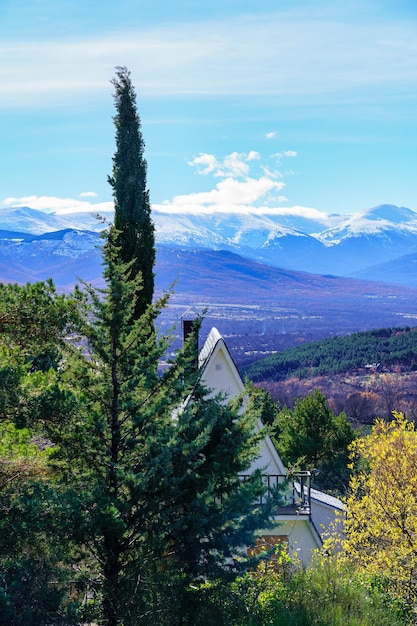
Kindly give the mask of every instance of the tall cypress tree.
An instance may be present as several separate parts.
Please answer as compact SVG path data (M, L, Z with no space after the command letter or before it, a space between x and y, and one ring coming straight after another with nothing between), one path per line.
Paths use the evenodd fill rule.
M113 174L108 179L113 191L115 203L115 217L114 224L118 233L116 242L120 249L119 253L122 262L128 264L129 279L141 274L142 285L141 290L137 297L133 313L134 319L138 319L152 301L154 289L154 274L153 270L155 261L154 232L154 225L151 218L151 210L147 185L147 163L144 157L144 141L142 136L140 119L137 111L135 91L130 78L130 73L126 67L116 67L116 77L111 81L115 89L114 96L116 112L114 119L116 130L116 150L113 160Z
M244 482L237 476L247 471L257 453L261 434L255 432L257 409L242 411L242 404L226 405L223 398L214 398L202 387L199 372L189 367L195 356L195 336L190 338L159 377L155 366L166 353L170 338L149 331L169 296L152 303L153 281L154 239L145 179L145 164L133 89L127 69L119 67L115 81L117 110L116 122L118 149L114 158L115 224L109 228L103 250L105 288L101 291L86 285L91 301L91 313L85 318L84 341L74 346L61 369L58 383L69 397L63 419L45 421L45 431L56 446L55 461L61 472L61 488L77 495L76 506L71 505L81 522L74 527L74 536L100 602L95 619L106 626L147 624L177 626L184 624L189 596L194 597L191 583L222 576L228 570L237 571L239 549L251 543L256 528L267 527L270 508L255 505L265 490L259 472Z

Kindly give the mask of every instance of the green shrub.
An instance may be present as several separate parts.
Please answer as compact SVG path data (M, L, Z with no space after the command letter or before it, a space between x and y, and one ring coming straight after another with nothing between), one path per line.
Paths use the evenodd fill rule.
M380 581L368 580L361 577L354 571L328 559L318 559L306 570L280 565L272 571L271 567L264 571L253 572L245 575L229 585L219 584L203 585L196 594L194 612L184 624L203 624L207 626L404 626L412 624L411 618L404 607L391 597Z

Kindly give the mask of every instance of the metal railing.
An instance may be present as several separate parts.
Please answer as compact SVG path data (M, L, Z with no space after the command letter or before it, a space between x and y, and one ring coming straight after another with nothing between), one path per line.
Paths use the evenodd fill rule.
M278 507L278 512L283 515L290 515L295 513L309 516L311 508L311 473L308 471L300 471L289 475L273 474L265 474L261 476L266 489L265 493L258 499L257 504L263 504L278 487L280 489L281 501ZM250 475L242 475L240 478L244 480L248 479Z

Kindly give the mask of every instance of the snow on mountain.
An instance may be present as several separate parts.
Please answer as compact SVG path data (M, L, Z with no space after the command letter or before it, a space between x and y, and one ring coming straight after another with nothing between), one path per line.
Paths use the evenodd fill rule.
M190 216L186 214L159 214L156 212L151 215L155 224L155 235L157 243L190 247L198 247L211 248L223 243L227 240L219 229L217 232L209 220L205 219L207 216L202 217Z
M0 229L33 234L42 234L46 232L50 232L60 230L67 228L74 228L72 221L60 216L33 209L24 206L22 207L2 208L0 211Z
M169 214L156 210L152 214L155 225L156 239L157 243L173 245L174 244L210 248L224 246L228 248L247 248L258 250L279 238L289 236L307 236L291 224L288 216L279 216L258 214L236 213L188 214ZM310 223L309 231L317 228L317 221ZM294 215L294 223L298 224L299 220Z
M417 213L407 208L390 205L381 205L362 212L349 215L325 215L321 218L304 216L295 210L292 214L228 213L195 214L183 213L169 213L156 209L152 214L154 222L157 242L163 244L213 248L218 246L251 248L255 250L273 245L282 237L293 237L312 236L326 246L338 245L346 238L374 235L388 236L392 233L417 235ZM78 213L62 215L35 210L28 207L16 207L0 209L0 229L33 234L40 234L67 229L86 230L97 232L103 229L103 223L92 213ZM110 223L113 217L110 213L104 216Z
M100 241L98 234L87 231L78 231L71 229L67 229L62 231L55 231L27 238L23 237L19 238L15 232L11 238L4 237L4 230L0 236L0 251L3 259L8 257L16 261L32 259L32 264L43 263L46 258L58 257L77 258L83 255L88 254L96 248Z
M52 212L47 212L30 208L30 207L23 206L21 207L0 208L0 230L9 230L36 235L68 229L85 230L100 232L103 228L103 224L93 212L89 213L83 212L62 215L58 215ZM113 215L108 213L101 216L112 222Z
M408 234L417 235L417 213L403 207L400 208L393 205L381 205L365 211L346 216L344 220L339 224L316 235L318 239L326 245L338 245L345 239L373 235L384 237L390 237L393 233L404 235Z
M402 223L417 222L417 213L405 207L398 207L394 205L384 204L367 210L362 213L369 219L379 219L394 223Z
M407 208L385 204L351 215L333 215L319 219L300 216L296 211L291 215L252 213L214 213L210 214L172 213L155 210L152 215L154 221L157 246L168 246L172 248L198 250L206 249L231 251L244 257L276 267L322 274L349 276L377 265L395 260L401 256L417 253L417 213ZM100 241L97 232L105 227L93 214L81 213L62 216L35 210L28 207L0 209L0 262L12 264L18 262L32 268L41 267L48 261L51 267L58 263L85 258L90 254L99 259L96 248ZM109 222L113 216L107 215Z

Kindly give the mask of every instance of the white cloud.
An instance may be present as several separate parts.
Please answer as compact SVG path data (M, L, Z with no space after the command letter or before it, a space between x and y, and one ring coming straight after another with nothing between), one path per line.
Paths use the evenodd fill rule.
M249 173L249 166L247 162L247 156L240 154L234 151L233 153L225 157L224 162L223 160L224 172L222 173L218 173L217 176L236 176L234 177L247 176Z
M212 204L203 202L201 197L197 194L189 194L193 197L185 196L177 196L171 201L153 205L153 211L164 214L182 214L203 215L221 213L230 215L239 214L273 216L296 216L323 222L323 224L327 224L329 219L327 214L311 207L306 207L298 205L282 207L265 205L253 206L253 205L225 202L219 202ZM276 202L287 201L286 196L277 196Z
M214 189L206 192L199 192L176 196L172 201L173 204L180 204L183 206L199 206L209 208L216 210L219 206L223 207L228 206L232 207L236 205L241 206L251 206L263 198L268 192L281 190L285 186L283 182L279 182L263 177L258 179L248 178L244 181L240 181L229 177L218 183Z
M282 216L293 215L321 221L327 224L328 216L314 208L298 206L286 207L268 206L264 204L256 205L255 203L260 200L271 190L279 190L282 184L264 179L256 180L249 179L246 183L227 179L218 183L215 189L208 192L190 194L177 196L171 201L153 205L152 209L158 213L175 214L211 214L216 213ZM91 204L87 202L80 202L73 199L48 196L27 196L19 198L9 197L2 201L3 205L9 207L29 206L34 209L59 215L66 215L80 213L86 213L106 215L112 214L114 207L112 202ZM287 200L285 196L279 195L274 199L279 203Z
M281 172L275 169L272 169L266 165L262 165L262 170L264 175L270 178L276 179L278 178L282 178L282 176L283 176Z
M294 206L280 206L283 202L288 202L288 198L280 193L286 185L280 172L269 168L262 163L263 159L257 151L250 151L246 153L234 152L224 157L220 158L212 154L201 153L189 162L189 166L196 167L200 174L211 175L214 180L223 177L210 190L178 195L173 198L162 203L153 205L153 210L159 213L204 215L220 213L227 214L240 214L274 216L297 216L320 221L327 225L328 215L312 207ZM291 157L296 156L297 152L290 150L269 156L275 160L279 157L286 156Z
M293 150L285 150L287 151L278 152L270 156L277 159L278 162L281 162L283 158L287 157L288 158L293 158L298 156L297 152Z
M29 206L30 208L59 215L78 213L108 213L114 211L114 206L113 202L92 203L87 201L82 201L70 198L61 198L53 196L34 196L14 197L5 198L2 202L3 206L12 207Z
M251 150L247 153L242 153L234 152L225 156L220 162L213 154L201 153L187 164L196 167L198 174L205 175L212 174L216 177L229 177L244 178L249 175L250 167L251 162L260 160L260 154L256 151Z
M189 165L196 168L199 174L210 176L215 180L221 178L210 190L178 195L172 199L153 206L154 210L163 213L195 214L232 213L262 215L302 215L312 218L326 221L326 216L315 209L303 207L284 207L280 206L283 202L288 202L288 198L280 193L286 185L282 178L281 172L265 165L259 152L252 150L244 153L234 152L221 158L213 154L201 153L196 157L189 161ZM291 157L296 156L297 152L291 150L272 155L265 160L281 158L285 155Z
M87 191L85 192L81 192L79 195L79 197L83 197L92 198L98 197L98 194L95 192L91 191Z
M273 139L275 138L277 134L276 131L271 131L273 132L267 132L265 135L266 138L269 139Z
M192 166L196 166L198 174L205 175L214 172L219 169L219 164L215 156L205 153L201 153L191 161L187 163Z

